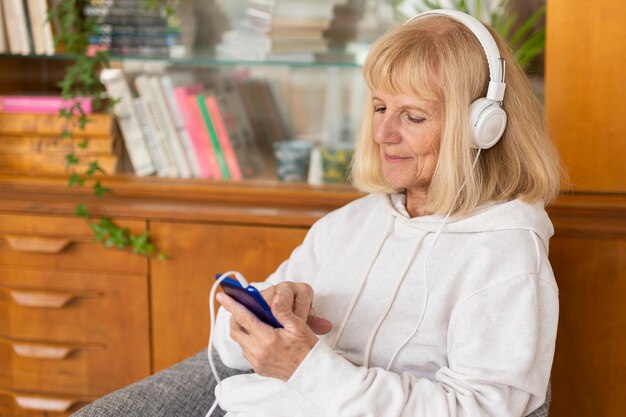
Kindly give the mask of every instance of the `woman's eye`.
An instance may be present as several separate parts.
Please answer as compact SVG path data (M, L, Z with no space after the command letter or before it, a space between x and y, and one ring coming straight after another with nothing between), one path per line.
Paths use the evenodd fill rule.
M375 106L375 113L384 113L386 109L386 107L382 106Z
M425 119L421 117L415 117L407 114L406 117L409 122L416 124L422 123Z

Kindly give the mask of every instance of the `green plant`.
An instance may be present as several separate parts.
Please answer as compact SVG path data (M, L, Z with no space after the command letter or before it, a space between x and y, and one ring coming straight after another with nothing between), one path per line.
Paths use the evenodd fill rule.
M508 41L516 56L522 68L528 71L536 57L542 54L545 49L545 26L541 24L545 16L545 5L538 7L525 19L521 22L517 13L513 12L511 6L512 0L450 0L446 1L438 0L421 0L421 4L411 1L416 13L428 10L444 8L459 10L469 14L491 25L502 37ZM395 0L391 3L400 19L408 19L399 10L408 0Z
M91 2L87 0L61 0L49 12L48 19L57 23L58 30L55 35L55 43L75 58L74 62L67 70L63 79L59 84L63 98L68 99L80 96L90 97L96 110L111 113L117 101L113 98L106 98L105 89L99 78L99 71L109 66L110 55L108 51L99 51L88 56L89 37L95 33L95 19L83 16L83 9ZM147 256L155 256L160 259L165 259L165 254L155 250L154 244L150 242L150 235L148 231L140 235L135 235L127 229L121 228L109 218L104 217L97 220L93 219L84 203L79 203L75 211L76 215L85 219L89 224L93 232L95 241L102 242L105 246L131 250L136 253ZM96 197L102 198L114 191L103 185L97 175L105 174L97 160L83 162L73 151L64 156L69 174L67 188L86 186L89 181ZM72 138L71 120L78 120L78 129L83 129L91 120L78 103L60 111L60 116L68 120L68 129L61 134L61 138ZM145 0L146 7L152 8L160 6L163 0ZM86 139L77 146L82 149L87 149L90 141Z

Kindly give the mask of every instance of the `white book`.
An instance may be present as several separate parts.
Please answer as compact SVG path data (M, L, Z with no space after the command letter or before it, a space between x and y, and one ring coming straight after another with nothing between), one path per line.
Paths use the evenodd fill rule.
M34 53L40 55L45 53L44 43L43 36L43 24L44 18L40 12L39 3L38 5L39 0L26 0L26 4L30 21L30 28L32 36L34 49Z
M24 55L28 55L32 53L30 41L31 41L29 29L29 22L27 19L27 13L26 9L25 4L22 0L8 0L13 2L15 17L15 24L20 46L18 53Z
M197 157L196 156L193 143L185 124L184 118L180 111L175 97L174 88L185 85L189 85L195 82L193 75L188 72L180 72L182 73L164 74L160 79L164 94L165 94L169 108L173 117L174 124L178 133L179 138L189 164L192 174L194 178L201 178L201 173Z
M159 76L154 75L149 77L149 82L152 87L151 91L156 106L156 110L167 140L179 173L180 178L190 178L192 175L189 162L180 137L174 122L173 117L167 102L167 98L162 87Z
M52 55L55 53L55 49L51 24L47 17L48 11L48 7L47 0L27 0L28 9L31 21L31 28L35 50L35 53L40 54Z
M5 53L9 51L8 39L5 35L4 14L3 12L2 1L0 1L0 53Z
M21 53L21 43L19 39L19 33L17 29L15 4L13 0L2 0L3 6L3 20L6 32L6 43L8 47L8 50L10 53L17 54Z
M108 97L119 100L114 107L114 113L122 131L123 139L133 167L136 175L141 176L151 175L155 172L155 168L149 152L132 103L133 97L124 73L119 69L105 69L101 71L101 80L105 86Z
M163 148L158 143L156 135L149 122L147 113L143 101L140 97L138 97L133 99L133 106L137 116L140 127L144 136L147 147L157 171L157 176L162 177L168 177L170 174Z
M135 82L135 86L140 97L143 102L148 122L155 135L157 144L161 147L166 163L166 170L162 176L175 178L179 176L179 172L174 157L172 150L170 148L169 143L166 137L166 133L161 124L159 114L156 109L156 104L151 93L152 86L151 86L147 75L143 74L136 77Z

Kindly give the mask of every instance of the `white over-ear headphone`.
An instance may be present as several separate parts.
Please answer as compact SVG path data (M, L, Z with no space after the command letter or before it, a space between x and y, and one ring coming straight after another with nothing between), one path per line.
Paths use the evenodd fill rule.
M479 98L471 103L469 112L470 130L476 148L486 149L495 145L503 134L507 123L507 116L502 106L505 89L505 62L501 57L495 39L483 24L471 15L456 10L438 9L424 12L409 19L406 23L428 15L442 15L447 16L461 23L469 29L479 41L486 55L489 68L489 75L490 79L486 97Z

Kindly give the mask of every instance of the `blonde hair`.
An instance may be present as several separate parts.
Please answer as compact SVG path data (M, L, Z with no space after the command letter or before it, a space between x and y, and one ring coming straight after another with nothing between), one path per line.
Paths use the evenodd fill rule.
M364 78L370 92L357 137L355 153L351 173L353 184L362 191L373 193L390 193L402 191L392 187L383 179L378 145L373 141L372 118L374 111L371 96L372 90L380 90L390 94L400 94L441 102L443 124L437 165L430 184L426 209L434 213L464 215L489 202L520 198L528 202L550 202L558 195L563 170L556 151L545 129L540 103L533 92L528 79L516 62L511 51L502 39L490 29L506 62L506 90L503 105L508 117L508 123L503 136L494 147L482 150L476 166L472 168L477 149L473 148L469 128L469 108L472 101L486 95L489 78L488 64L483 50L473 33L463 25L447 17L433 16L421 18L391 30L374 43L364 66Z

